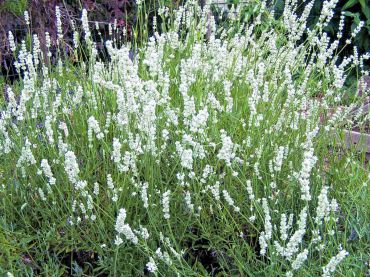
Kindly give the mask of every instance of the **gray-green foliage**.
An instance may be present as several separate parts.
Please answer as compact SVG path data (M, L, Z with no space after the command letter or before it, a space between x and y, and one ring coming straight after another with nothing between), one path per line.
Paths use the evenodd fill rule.
M72 66L67 59L60 61L57 67L44 65L39 51L19 53L19 65L23 78L18 85L12 85L3 101L0 124L0 274L10 272L17 276L107 275L112 276L139 276L151 267L155 276L211 276L215 274L231 276L283 276L293 270L295 276L319 276L341 250L349 252L336 268L336 274L364 276L368 273L369 247L368 221L369 215L369 166L364 164L365 151L343 148L342 128L349 127L345 116L360 99L354 98L348 107L340 107L346 96L343 84L349 70L357 70L357 64L351 62L342 68L335 66L335 55L326 58L327 46L312 47L324 35L320 29L315 30L314 36L300 44L295 30L272 18L266 10L256 11L256 20L239 21L241 14L237 13L225 28L214 25L214 21L194 3L188 3L178 11L169 10L162 23L163 32L135 46L135 55L129 55L133 46L129 42L117 48L115 39L106 43L108 59L100 60L86 28L81 35L85 40L79 42L88 53L89 60L83 64L79 47L73 50L80 66ZM143 34L147 34L146 10L141 9L139 19ZM299 266L294 262L299 253L309 253ZM299 224L300 213L307 217L306 223ZM281 249L290 246L291 253L285 254ZM283 220L284 216L292 218L292 225ZM317 57L317 62L310 61L311 56ZM143 227L150 233L147 239ZM157 268L150 264L152 258Z

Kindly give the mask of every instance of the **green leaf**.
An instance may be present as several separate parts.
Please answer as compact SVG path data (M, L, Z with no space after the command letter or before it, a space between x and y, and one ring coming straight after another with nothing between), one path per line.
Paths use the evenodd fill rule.
M344 10L352 7L358 3L358 0L349 0L342 8L342 10Z
M363 42L363 49L370 49L370 39L365 39Z
M274 6L275 12L276 12L280 14L282 14L283 13L285 4L283 0L277 0L275 4L275 8Z
M347 11L343 13L345 14L344 15L349 17L353 17L356 15L354 13Z
M328 34L329 32L332 36L335 32L334 29L332 26L328 26L323 30L326 31Z
M336 27L334 23L330 22L324 29L324 31L328 32L332 35L336 34L335 33L335 27Z
M358 25L359 24L361 20L360 19L360 13L356 12L357 13L346 12L344 13L346 17L347 16L354 18L353 21L355 23Z
M359 3L360 1L362 11L365 15L367 19L370 19L370 8L368 4L367 5L366 0L359 0Z

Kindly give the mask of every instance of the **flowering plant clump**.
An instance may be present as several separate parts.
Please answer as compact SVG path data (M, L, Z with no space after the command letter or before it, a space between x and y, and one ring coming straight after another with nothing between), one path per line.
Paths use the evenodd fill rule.
M296 1L287 1L282 19L276 21L266 7L265 1L250 1L259 11L258 16L242 21L240 11L230 13L228 28L217 26L207 4L202 8L193 0L176 10L162 6L155 33L146 40L121 44L113 38L105 42L107 58L101 59L90 32L87 11L82 11L83 34L75 36L77 46L83 44L89 49L88 60L72 67L59 53L57 67L47 67L35 37L33 51L29 52L26 47L18 54L17 67L23 82L7 89L0 117L0 176L2 205L0 209L1 239L5 239L5 248L1 250L0 269L15 275L31 274L42 275L75 273L92 275L137 276L145 273L161 276L213 276L217 274L234 276L309 276L354 273L358 275L366 274L368 258L368 184L370 176L363 162L364 153L357 149L341 150L340 128L348 123L342 115L349 113L361 96L348 100L344 84L349 71L356 70L363 75L369 74L362 66L369 56L353 54L341 61L336 57L338 41L330 41L323 29L330 21L336 1L326 1L316 28L307 29L305 22L312 4L308 4L302 15L298 15ZM145 6L140 6L139 20L144 20ZM135 32L145 34L145 20ZM339 107L341 112L327 120L328 116ZM57 39L63 40L62 29Z

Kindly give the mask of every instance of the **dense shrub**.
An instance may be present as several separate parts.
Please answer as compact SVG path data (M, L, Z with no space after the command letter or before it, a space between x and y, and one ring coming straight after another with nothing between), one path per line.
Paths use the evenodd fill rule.
M325 26L324 30L333 41L334 41L339 30L339 24L341 16L344 15L344 27L342 31L343 37L338 46L340 50L339 57L338 55L339 60L353 52L353 46L357 47L358 53L363 54L370 52L370 0L351 0L349 1L333 1L335 7L333 10L333 17L330 23ZM268 0L266 3L267 8L275 13L275 18L278 19L283 15L285 5L289 3L296 5L296 15L300 16L308 5L312 2L312 8L307 18L307 28L312 29L317 23L322 10L324 1L318 0L297 0L293 1L279 0L274 1ZM215 1L215 3L220 2L222 3L215 7L214 11L218 19L225 10L229 11L233 4L240 9L245 1L230 0L228 1ZM253 18L258 12L257 6L248 6L243 8L244 18ZM346 45L346 40L351 34L361 23L365 24L353 41L351 46ZM354 73L348 81L354 83L356 77ZM364 65L368 69L370 68L370 64L367 60ZM227 6L223 3L228 3Z
M334 11L333 9L334 15L332 20L324 29L333 39L338 32L341 13L345 16L343 34L346 39L360 23L361 21L364 23L364 27L354 40L354 45L358 47L359 53L363 54L370 51L370 0L351 0L347 1L334 1L337 2ZM314 26L317 22L323 6L323 1L319 0L313 0L313 8L308 19L308 28ZM283 11L285 0L278 0L275 5L276 14L281 15ZM298 13L302 12L306 3L311 1L307 1L297 0ZM338 47L342 47L346 44L344 39ZM352 49L344 52L352 51Z
M366 72L362 65L370 56L352 53L338 64L337 41L329 41L322 27L330 23L332 7L324 10L316 27L305 37L308 12L296 17L296 6L289 5L281 20L276 20L262 1L251 1L246 9L256 9L252 19L241 12L230 13L224 28L217 25L206 4L203 10L193 0L174 10L162 5L153 23L154 34L150 35L144 3L138 5L138 24L132 32L150 37L118 44L115 35L105 41L108 56L100 59L86 10L81 11L82 32L73 36L73 54L78 62L72 67L70 59L57 52L57 67L45 61L38 36L33 36L30 50L23 44L16 56L15 68L22 78L19 82L7 88L1 104L0 127L0 275L19 276L141 276L145 274L156 276L327 276L334 274L364 276L368 273L369 249L369 167L364 165L365 153L362 149L342 150L341 128L350 128L349 114L362 98L357 95L349 101L343 84L351 71ZM64 45L64 29L57 9L57 45ZM369 115L362 117L357 114L353 118L362 128L368 123ZM81 61L82 49L88 52ZM15 49L14 40L9 43Z

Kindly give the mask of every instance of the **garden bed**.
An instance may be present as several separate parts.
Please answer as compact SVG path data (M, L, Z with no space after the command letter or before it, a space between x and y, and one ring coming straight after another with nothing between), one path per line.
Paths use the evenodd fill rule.
M368 270L368 182L370 177L357 152L364 156L369 134L360 134L367 119L359 116L367 106L362 104L353 117L350 113L356 102L343 93L346 73L354 68L363 69L354 62L340 68L334 68L336 57L327 57L326 45L315 47L327 38L321 27L305 43L299 44L304 18L297 18L294 4L288 6L280 27L262 4L253 3L255 16L251 22L233 17L224 29L215 24L206 5L202 11L196 2L189 1L178 11L161 9L170 29L159 29L155 36L136 44L117 45L114 40L106 41L107 59L101 59L95 46L87 10L82 10L83 33L76 37L76 59L90 58L87 64L71 65L61 57L57 68L44 62L36 36L32 51L19 54L20 82L7 88L0 119L0 224L0 237L6 242L0 250L0 275L17 276L82 276L220 276L328 276L332 274L364 276ZM140 29L135 34L148 34L145 8L138 3ZM58 40L62 46L62 24L59 16ZM323 25L331 8L327 7L321 20ZM308 99L319 92L323 92L322 98ZM319 61L311 63L304 57L312 57ZM336 141L334 130L342 136Z

